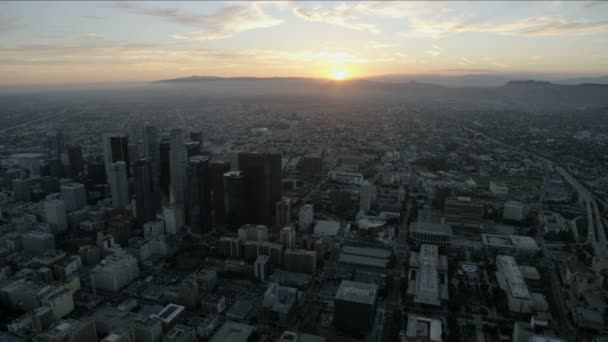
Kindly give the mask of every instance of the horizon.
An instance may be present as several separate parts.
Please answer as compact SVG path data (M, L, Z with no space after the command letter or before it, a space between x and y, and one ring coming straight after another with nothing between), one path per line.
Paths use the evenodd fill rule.
M506 77L510 75L543 75L550 78L600 77L608 74L608 62L602 57L608 55L608 5L601 1L571 2L398 2L313 2L279 1L245 2L241 1L175 2L149 2L1 2L0 25L4 38L0 48L4 55L0 63L0 70L6 75L0 86L64 85L147 82L193 76L242 77L289 77L339 79L363 79L391 75L427 75L442 76L487 75Z

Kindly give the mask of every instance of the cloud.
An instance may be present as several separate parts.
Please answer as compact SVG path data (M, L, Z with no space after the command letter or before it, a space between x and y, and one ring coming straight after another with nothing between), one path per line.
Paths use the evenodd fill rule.
M458 63L461 65L470 65L474 63L469 59L464 57L463 57L460 58Z
M436 45L433 45L431 50L428 50L427 53L433 57L436 57L442 53L443 49Z
M522 19L507 23L492 23L468 17L445 17L441 16L417 17L411 17L410 21L415 32L437 38L444 37L459 33L469 32L494 33L503 35L526 36L580 35L608 32L608 20L596 21L583 21L569 20L559 16L544 16Z
M17 21L14 17L10 17L0 14L0 33L3 33L15 30L20 28L24 26L18 22Z
M325 23L342 27L349 29L377 34L381 32L376 26L371 24L357 23L352 21L359 18L359 12L355 7L343 3L331 9L323 10L319 6L312 9L308 9L301 7L294 8L294 13L301 18L313 22Z
M186 12L173 8L145 7L126 2L116 2L115 6L126 10L132 13L163 18L179 24L196 27L200 30L186 33L174 34L173 37L178 39L209 40L228 38L238 33L255 29L272 27L282 24L283 20L275 18L267 14L259 4L254 3L248 6L232 6L223 8L211 15L203 15Z
M599 1L587 1L583 7L586 8L591 8L599 6L604 5L607 3L605 0L601 0Z
M370 41L366 46L372 49L385 49L395 47L397 46L397 44L391 43L387 43L375 41Z

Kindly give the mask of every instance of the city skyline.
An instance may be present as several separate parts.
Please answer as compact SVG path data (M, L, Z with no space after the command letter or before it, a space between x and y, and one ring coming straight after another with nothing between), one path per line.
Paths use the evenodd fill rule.
M608 69L608 61L604 58L608 53L608 4L600 1L542 2L358 2L269 1L260 2L208 2L5 2L1 4L0 29L2 33L0 70L5 76L2 85L126 82L137 82L196 75L274 77L314 77L340 79L359 78L388 74L430 74L451 75L474 74L540 74L568 76L604 76Z

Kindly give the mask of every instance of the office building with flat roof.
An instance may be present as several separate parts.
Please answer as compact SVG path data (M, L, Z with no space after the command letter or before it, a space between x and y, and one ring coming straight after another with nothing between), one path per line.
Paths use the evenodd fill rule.
M407 295L412 296L415 303L440 306L442 302L448 299L447 257L439 254L438 246L427 244L420 245L420 252L411 252L409 260L408 283Z
M444 211L444 215L445 223L455 227L475 228L479 229L483 229L483 217L484 209L483 204L481 201L467 197L455 197L446 199Z
M334 323L338 329L350 333L360 336L371 330L373 326L377 303L377 286L372 284L343 280L340 285L336 293L334 300L335 311L334 314Z

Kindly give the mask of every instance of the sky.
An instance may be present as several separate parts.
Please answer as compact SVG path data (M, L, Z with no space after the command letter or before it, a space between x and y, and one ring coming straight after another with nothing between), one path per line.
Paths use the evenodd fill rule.
M243 1L164 2L160 1L124 2L68 1L64 2L2 1L0 7L0 84L51 84L148 81L197 75L225 76L356 78L390 74L438 74L442 75L527 73L572 76L603 76L608 74L608 1L559 1L469 2L447 1L382 2L278 1L249 2Z

